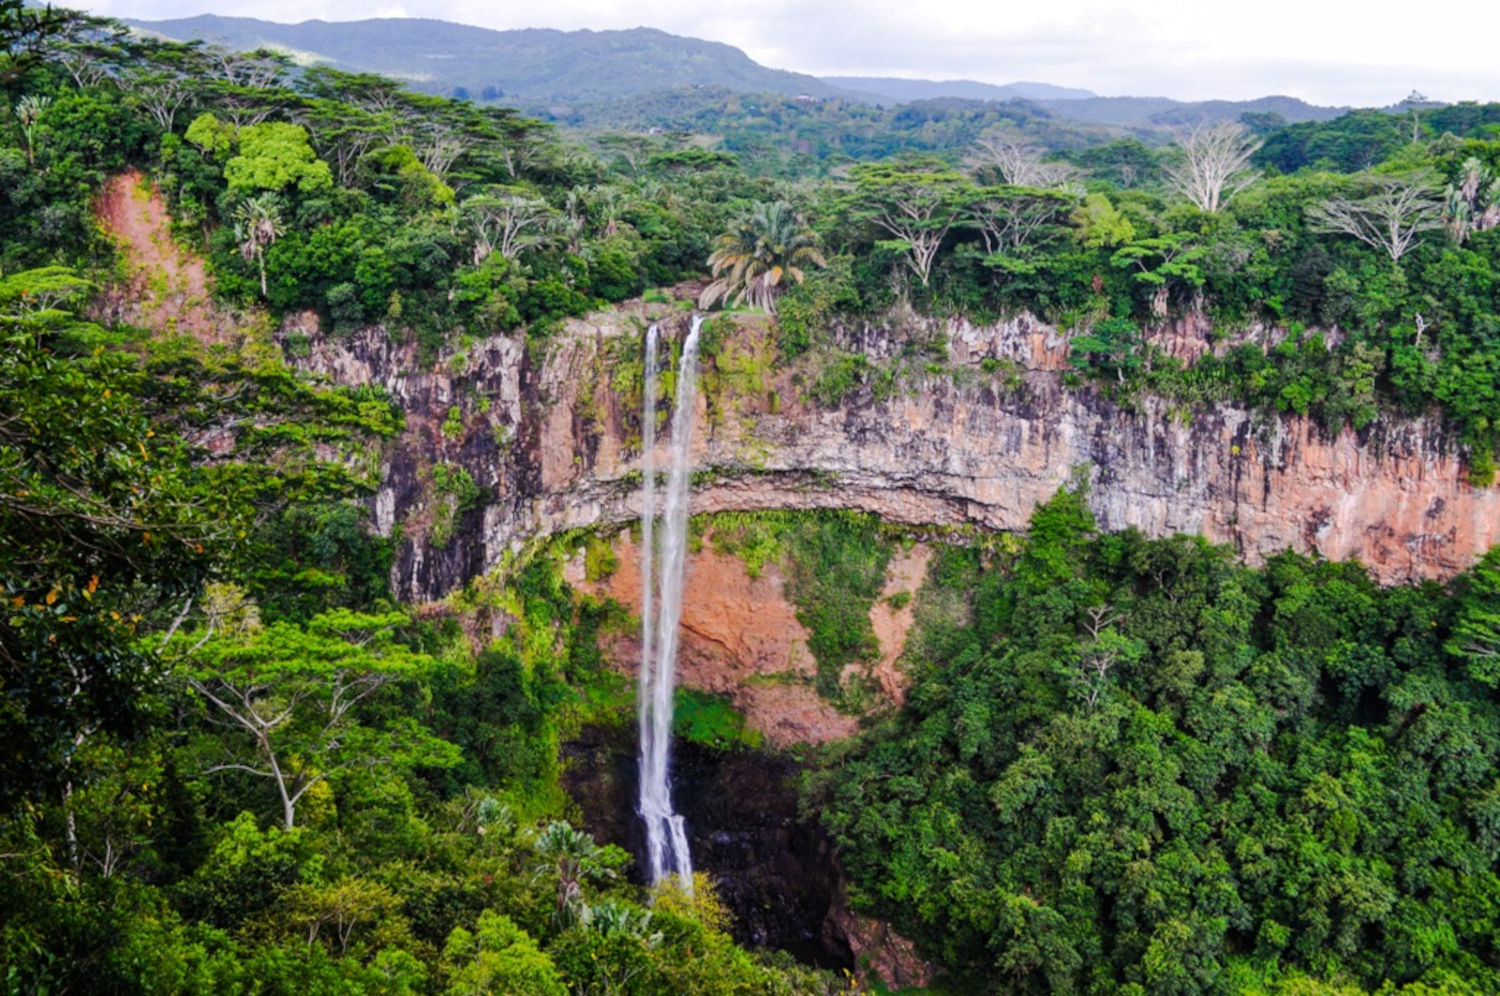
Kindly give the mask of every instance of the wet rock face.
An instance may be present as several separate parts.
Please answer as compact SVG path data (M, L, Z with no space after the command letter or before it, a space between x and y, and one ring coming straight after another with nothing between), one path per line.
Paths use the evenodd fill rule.
M1382 419L1363 430L1327 435L1308 419L1263 417L1229 404L1186 413L1154 398L1125 410L1090 391L1063 388L1067 341L1057 330L1024 316L990 327L919 321L839 330L841 344L880 360L919 340L949 357L945 370L903 382L888 396L859 390L831 409L806 401L793 371L769 371L753 386L704 388L694 432L694 512L780 508L855 508L904 524L1022 530L1035 506L1079 475L1089 479L1089 502L1103 529L1135 527L1154 537L1181 531L1232 545L1252 564L1286 547L1365 563L1384 583L1452 575L1500 540L1500 488L1473 489L1456 446L1435 419ZM373 502L378 527L404 529L393 578L399 596L418 601L440 597L535 537L573 528L634 520L639 514L639 412L619 372L648 315L612 314L572 323L543 350L497 337L423 368L413 346L394 345L380 328L335 341L314 335L304 365L342 384L381 384L407 411L406 435L388 452L383 486ZM463 465L486 495L441 550L428 541L428 525L441 510L430 483L435 461ZM1206 330L1187 324L1166 331L1162 345L1175 355L1193 356L1209 348ZM750 322L722 347L731 351L770 332Z
M799 765L787 755L753 750L721 751L678 740L673 745L672 789L674 805L685 818L695 868L711 874L733 918L732 935L742 944L786 950L805 962L829 968L852 968L854 963L842 920L837 918L842 885L829 840L815 820L800 818L797 806ZM636 857L635 877L645 865L644 830L635 814L638 788L633 729L592 727L564 747L566 788L582 809L587 827L600 841L624 847Z
M759 733L768 747L785 747L847 738L858 729L858 717L841 712L819 695L815 687L816 663L807 645L807 633L786 593L784 578L775 564L767 564L754 579L739 558L713 550L711 537L685 557L685 596L682 608L677 676L680 685L728 697L751 731ZM581 554L564 565L564 577L576 591L611 598L635 610L641 603L640 550L626 529L612 539L618 566L607 578L589 581ZM600 643L605 662L634 681L638 676L641 650L638 630L608 634ZM893 690L887 697L899 702L899 677L891 667L889 677Z
M736 939L755 945L788 950L803 960L828 967L853 967L846 944L825 936L824 926L840 884L830 841L815 821L798 818L797 806L799 765L784 756L753 751L722 752L688 743L675 744L674 803L687 821L694 862L718 880L721 896L734 914Z

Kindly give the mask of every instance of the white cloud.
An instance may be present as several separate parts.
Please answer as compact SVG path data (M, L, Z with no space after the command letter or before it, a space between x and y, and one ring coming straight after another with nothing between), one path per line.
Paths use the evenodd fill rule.
M1086 87L1107 94L1165 95L1181 99L1244 98L1285 93L1320 103L1389 104L1416 87L1436 99L1500 100L1500 84L1487 43L1500 30L1500 7L1437 0L1418 7L1382 0L1353 5L1316 0L1262 0L1254 5L1205 3L1200 0L1140 0L1130 5L1083 0L1058 0L1028 5L967 0L764 0L760 4L727 6L681 0L555 0L543 6L455 0L389 3L374 7L346 0L215 0L214 13L288 21L395 16L431 17L496 28L534 27L612 29L647 26L736 45L765 65L821 74L969 78L999 83L1027 80ZM210 6L181 0L100 0L89 9L113 16L151 19L190 16Z

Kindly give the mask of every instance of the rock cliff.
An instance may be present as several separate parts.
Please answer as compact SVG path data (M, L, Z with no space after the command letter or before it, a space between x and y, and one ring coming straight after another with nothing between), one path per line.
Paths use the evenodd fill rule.
M1087 388L1065 387L1066 337L1024 315L991 327L913 321L837 331L841 346L878 364L905 362L906 376L856 388L834 404L814 403L808 393L818 371L807 365L773 371L764 321L747 318L717 341L695 428L693 511L849 507L913 526L1023 529L1033 508L1078 473L1090 480L1089 503L1104 529L1135 527L1153 536L1185 531L1231 545L1250 563L1285 548L1362 561L1385 583L1452 575L1500 539L1500 489L1469 486L1461 456L1436 419L1381 419L1364 430L1328 434L1308 419L1262 416L1232 405L1185 411L1153 398L1126 410ZM415 601L436 598L538 537L569 529L631 520L639 515L640 339L649 317L643 308L574 321L546 345L492 337L427 364L377 327L336 341L309 324L289 323L282 336L299 336L303 365L341 384L380 384L406 409L409 427L392 451L374 509L380 531L404 527L394 577L397 593ZM435 487L431 469L437 462L464 466L484 493L470 509ZM450 540L434 543L433 521L457 515ZM663 322L678 340L687 320L678 312ZM1201 345L1178 343L1177 352L1201 352Z

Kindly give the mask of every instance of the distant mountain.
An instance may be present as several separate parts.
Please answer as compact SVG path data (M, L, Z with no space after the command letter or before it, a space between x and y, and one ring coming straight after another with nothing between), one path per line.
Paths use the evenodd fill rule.
M1033 102L1059 117L1098 124L1138 127L1169 128L1228 120L1238 120L1242 114L1277 114L1287 123L1330 120L1348 111L1348 107L1327 107L1309 104L1297 98L1282 96L1271 96L1245 101L1216 100L1196 102L1179 101L1161 97L1096 97L1066 100L1040 99Z
M672 35L649 27L615 31L533 29L500 31L429 19L393 18L331 23L315 20L289 25L249 18L205 16L159 21L130 20L127 24L177 40L200 39L242 51L263 47L286 51L305 64L324 64L350 71L371 71L401 79L430 92L532 106L606 100L685 86L723 86L735 91L820 96L853 96L813 76L762 67L731 45Z
M967 80L937 81L880 77L819 77L763 67L733 46L644 28L604 31L535 29L500 31L431 19L391 18L331 23L317 20L287 24L249 18L202 15L183 19L127 22L137 28L177 40L200 39L242 51L265 47L288 52L301 63L385 74L432 93L504 103L573 123L596 124L619 119L621 102L634 113L670 91L677 107L685 90L839 99L870 104L910 104L923 101L964 100L998 103L1021 101L1058 119L1137 130L1157 131L1206 120L1236 119L1243 113L1277 114L1288 123L1331 119L1346 109L1317 107L1291 97L1268 97L1250 101L1183 102L1159 97L1102 97L1085 90L1028 82L997 85Z
M998 85L968 80L937 81L889 77L858 77L824 76L822 81L841 89L863 93L898 102L943 98L1003 101L1015 99L1036 100L1069 100L1093 98L1097 95L1087 90L1034 82L1016 82Z

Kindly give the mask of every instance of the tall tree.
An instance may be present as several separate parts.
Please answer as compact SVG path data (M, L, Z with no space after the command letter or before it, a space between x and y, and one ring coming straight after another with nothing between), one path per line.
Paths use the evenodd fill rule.
M925 288L929 285L934 260L947 235L963 214L971 193L970 183L960 174L939 164L878 162L856 166L850 173L855 185L848 201L855 217L869 222L892 237L877 244L900 253L907 266Z
M1308 210L1308 217L1315 231L1347 234L1372 247L1384 251L1393 263L1398 263L1416 242L1421 233L1442 227L1442 204L1424 177L1419 174L1402 177L1390 176L1371 177L1368 181L1374 192L1360 199L1332 198Z
M1445 222L1451 237L1457 244L1464 244L1471 232L1488 230L1500 224L1500 177L1476 157L1470 156L1463 161L1456 181L1448 185L1444 201Z
M715 278L700 295L699 306L704 309L732 296L736 303L745 302L774 314L776 299L793 283L802 284L808 266L826 266L826 259L816 245L816 235L784 200L757 205L726 233L720 236L708 262Z
M51 97L28 94L20 99L14 108L15 116L21 125L26 144L27 164L35 166L34 136L37 124L51 102Z
M246 198L236 206L234 214L235 236L244 259L248 262L254 259L258 265L262 298L268 295L265 261L265 252L283 232L284 227L279 204L274 194L267 193Z
M982 187L969 209L970 222L979 230L987 252L993 254L1012 253L1051 237L1060 230L1079 199L1063 192L1023 187Z
M295 825L296 807L309 791L337 772L354 767L379 765L444 767L458 763L457 747L439 740L410 717L392 718L379 725L361 724L358 708L382 688L401 679L419 679L436 665L431 658L413 652L395 640L394 629L407 620L403 614L366 615L340 609L311 619L305 628L287 623L220 636L207 629L185 654L181 672L186 684L199 693L219 720L239 732L242 749L229 745L229 757L209 767L211 772L240 771L270 780L278 795L285 829Z
M460 214L467 222L474 239L473 261L476 265L497 251L506 260L515 260L523 250L546 244L549 240L548 224L554 213L544 199L522 190L500 187L493 187L464 201L460 206Z
M1004 128L989 129L977 139L969 161L982 183L986 178L983 174L998 174L999 182L1010 186L1047 189L1062 186L1078 175L1078 169L1069 162L1045 160L1045 151L1015 132Z
M1134 268L1133 280L1152 288L1151 315L1158 320L1166 319L1172 288L1185 285L1196 292L1204 285L1205 277L1199 264L1207 254L1206 249L1197 244L1194 234L1179 232L1132 242L1116 251L1111 258L1111 265L1124 269ZM1194 311L1201 305L1201 300L1194 294Z
M1204 212L1215 213L1235 194L1249 186L1258 175L1250 166L1250 159L1261 146L1239 123L1226 122L1207 126L1199 125L1177 141L1177 161L1165 167L1169 185Z
M72 316L91 293L92 285L59 266L0 278L0 587L7 602L0 624L0 804L12 802L16 793L56 784L83 740L96 731L133 732L139 695L150 680L152 653L133 638L142 617L194 591L212 567L222 546L246 522L227 494L210 489L192 464L192 449L153 418L144 398L151 389L129 358L91 347L104 331Z
M147 112L163 131L171 131L179 111L197 96L196 82L206 73L207 63L200 44L196 42L186 44L147 39L130 41L130 69L119 78L120 85L137 105Z
M73 19L71 12L53 10L51 6L39 7L20 0L0 0L0 87L10 88L43 59L56 38L64 32Z

